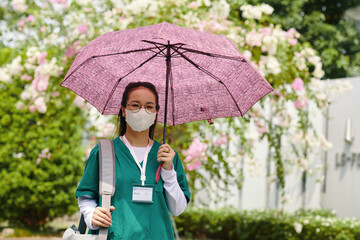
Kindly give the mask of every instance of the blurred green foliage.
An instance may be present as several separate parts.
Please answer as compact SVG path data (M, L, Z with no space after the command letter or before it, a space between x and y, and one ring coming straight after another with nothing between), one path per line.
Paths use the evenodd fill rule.
M330 79L346 77L360 76L360 35L353 24L343 19L344 13L347 9L360 5L360 0L355 0L343 1L339 0L335 1L329 0L284 0L280 1L276 0L239 0L232 3L232 9L238 9L244 2L254 5L264 3L268 4L274 8L274 12L271 17L272 22L279 24L285 29L295 28L301 34L300 41L311 43L312 47L319 52L322 60L325 73L325 77ZM235 11L231 16L241 18L241 11Z
M72 103L75 95L70 95L66 89L59 88L57 80L48 90L56 88L61 94L47 103L48 110L44 113L35 112L31 113L28 109L19 109L15 107L21 93L24 89L24 82L17 77L10 83L0 82L0 186L0 221L8 221L10 226L25 226L33 230L40 230L45 223L57 217L72 214L78 210L75 197L75 191L79 178L83 171L84 148L81 143L81 139L84 122L84 118L78 108ZM45 157L38 157L44 149L48 149L49 154Z
M351 240L360 239L360 220L336 218L334 214L327 210L316 210L298 211L292 214L282 212L275 210L261 210L241 211L227 208L216 210L194 208L190 208L175 219L178 228L179 234L189 239L225 239L248 240L314 240L343 239Z

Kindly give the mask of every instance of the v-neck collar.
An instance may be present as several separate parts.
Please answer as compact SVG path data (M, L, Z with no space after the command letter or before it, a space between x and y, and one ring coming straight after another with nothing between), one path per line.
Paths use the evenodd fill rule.
M122 154L126 157L132 160L132 163L133 161L135 167L137 168L137 166L133 157L128 148L125 144L120 138L121 137L118 137L113 140L114 141L114 145L115 147L119 147L121 151L118 151L118 154ZM149 157L148 161L149 160L150 160L155 153L156 156L157 152L158 146L159 145L161 144L155 140L154 139L148 155ZM115 153L117 153L116 150ZM119 158L120 160L120 157Z

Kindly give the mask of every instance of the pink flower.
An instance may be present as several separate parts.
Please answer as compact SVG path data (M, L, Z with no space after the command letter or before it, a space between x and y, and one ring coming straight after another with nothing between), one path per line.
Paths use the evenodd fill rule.
M302 79L300 78L296 78L291 85L292 86L294 90L298 91L302 91L303 87L303 83L304 84Z
M290 45L295 46L297 44L298 40L296 39L292 39L290 40L289 41Z
M34 102L35 107L37 111L41 113L45 113L47 109L45 102L45 101L44 97L38 97Z
M305 109L303 108L307 107L308 103L308 100L304 97L303 97L299 99L294 102L295 107L299 109Z
M49 76L44 76L40 74L40 69L37 68L35 71L35 76L34 81L33 79L31 86L32 84L33 88L39 92L45 91L47 89L49 82Z
M197 3L194 1L192 3L191 1L188 5L189 8L197 9L199 7Z
M88 28L86 24L84 22L82 25L77 28L77 30L78 30L80 34L85 34L88 30Z
M76 54L76 52L74 48L72 47L74 46L69 46L67 49L66 54L65 52L65 56L69 57L69 58Z
M32 113L35 112L36 108L34 105L30 105L29 107L29 111Z
M27 22L32 22L32 24L35 20L35 17L34 16L30 14L26 19Z
M29 81L32 80L32 77L26 74L22 75L20 79L25 81Z
M271 35L272 31L272 29L268 27L266 27L262 29L262 33L266 36L267 36Z
M79 44L81 42L77 41L75 42L74 43L74 44L69 46L67 49L66 54L65 52L65 56L70 58L71 57L76 54L80 47Z
M228 139L226 135L226 134L223 133L220 138L216 141L215 140L214 144L216 147L220 147L222 145L226 145L228 141Z
M38 57L38 64L42 64L46 63L46 60L47 52L42 52Z
M65 6L66 6L67 0L49 0L50 3L54 3L63 4Z
M205 143L202 143L198 140L200 139L195 138L189 148L187 152L187 156L184 160L184 162L188 162L194 159L199 159L204 160L205 158L207 159L205 152L207 147Z
M37 166L41 161L41 158L37 158L36 161Z
M42 33L46 31L46 27L44 26L40 28L40 30Z
M202 165L202 162L198 160L196 160L186 166L187 170L191 171L196 170Z
M286 37L291 38L295 36L298 32L293 28L290 28L286 33Z
M259 48L262 44L263 33L259 33L253 30L252 31L246 34L246 42L248 45L253 47L254 46L259 46Z
M60 95L61 94L57 91L53 91L55 92L51 92L50 96L51 94L51 97L56 97Z
M24 20L20 20L17 24L17 26L21 27L25 25L25 21Z

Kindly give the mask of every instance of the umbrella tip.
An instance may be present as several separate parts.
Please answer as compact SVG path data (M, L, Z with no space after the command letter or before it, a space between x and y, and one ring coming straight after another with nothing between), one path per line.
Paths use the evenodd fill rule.
M211 119L207 119L208 123L211 125L215 124L214 123Z

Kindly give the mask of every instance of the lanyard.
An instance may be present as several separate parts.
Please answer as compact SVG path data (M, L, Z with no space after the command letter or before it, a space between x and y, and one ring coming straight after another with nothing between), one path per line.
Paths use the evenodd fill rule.
M144 186L145 185L146 177L145 173L146 169L147 160L148 156L148 154L151 148L150 144L150 140L149 143L146 147L144 154L143 167L141 167L141 166L133 149L133 148L126 138L124 134L122 139L123 139L126 146L127 146L135 161L135 162L139 168L141 173L141 177L140 178L142 186Z

